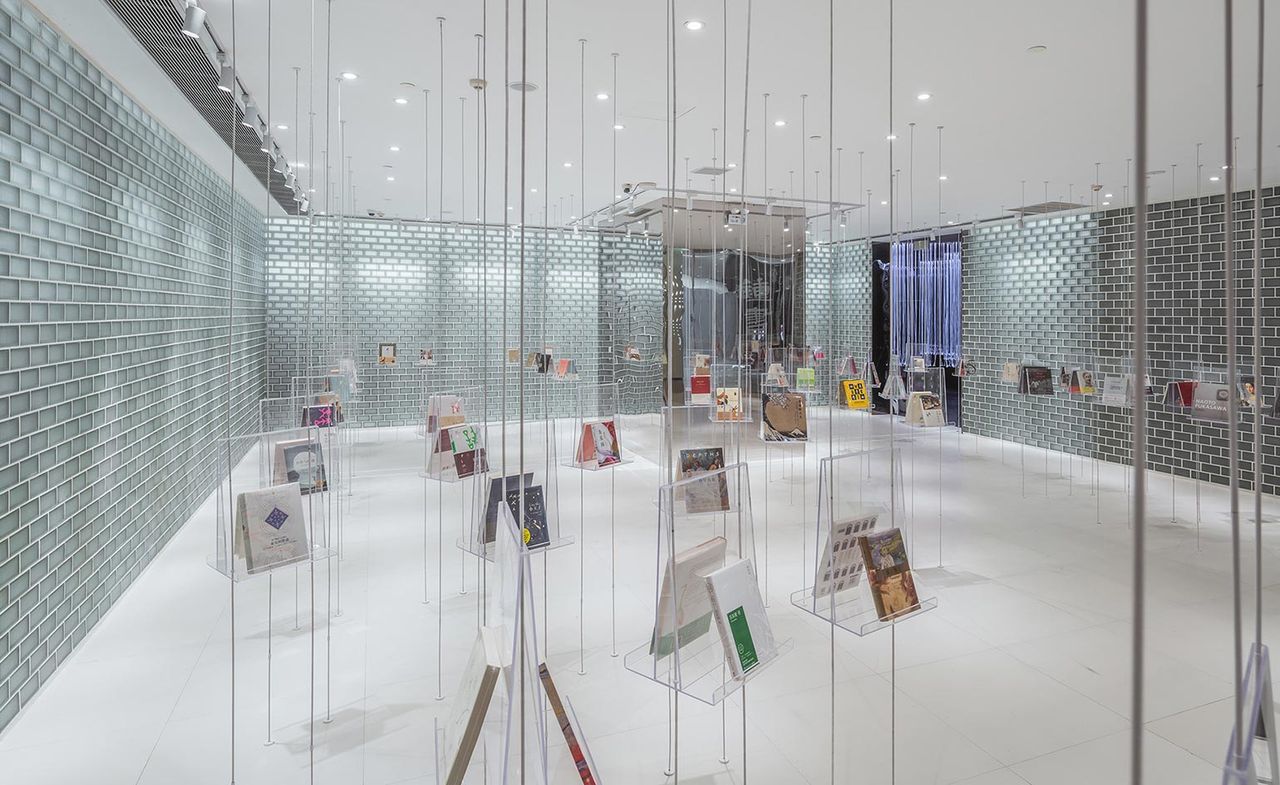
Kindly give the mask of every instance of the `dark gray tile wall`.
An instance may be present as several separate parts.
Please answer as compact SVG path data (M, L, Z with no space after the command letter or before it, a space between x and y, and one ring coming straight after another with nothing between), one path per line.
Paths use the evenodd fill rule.
M1128 409L1101 406L1097 398L1079 396L1023 397L997 379L1003 361L1035 359L1053 367L1076 363L1093 367L1099 375L1124 372L1131 366L1133 265L1133 211L1126 209L1046 218L975 228L964 235L964 346L972 371L964 386L964 426L973 432L1130 463L1131 417ZM1153 204L1148 229L1148 334L1150 375L1157 386L1179 378L1210 378L1226 374L1223 196ZM1226 426L1189 418L1184 412L1155 404L1149 408L1148 435L1151 468L1222 483L1227 477ZM1280 190L1263 190L1264 412L1275 398L1280 340L1276 332L1274 298L1280 286ZM1234 240L1239 314L1238 357L1244 372L1252 373L1253 193L1236 194ZM1275 419L1263 418L1264 490L1272 494L1280 490ZM1241 414L1241 469L1246 488L1253 484L1251 412Z
M510 374L525 374L526 413L566 416L577 412L575 385L504 364L506 348L520 346L521 291L525 329L522 355L549 344L555 356L574 359L583 384L622 380L624 402L637 410L656 408L659 373L656 323L661 307L661 246L656 238L555 230L527 232L524 251L524 280L521 288L519 236L500 227L358 219L328 222L323 219L275 218L268 225L269 391L272 397L291 396L295 377L309 375L348 351L356 360L361 385L353 422L364 427L414 424L430 392L452 392L489 383L490 418L519 413L518 386ZM396 342L400 361L391 367L377 365L378 343ZM646 355L641 364L621 361L622 347L634 338ZM417 366L419 348L434 348L437 364L427 369ZM506 402L499 401L504 368L508 376Z
M0 1L0 244L0 728L8 723L208 494L225 469L226 455L215 446L226 434L228 405L233 433L252 428L265 374L263 215L238 198L234 203L235 279L234 336L228 342L229 185L20 1ZM232 377L228 380L228 345L232 345Z

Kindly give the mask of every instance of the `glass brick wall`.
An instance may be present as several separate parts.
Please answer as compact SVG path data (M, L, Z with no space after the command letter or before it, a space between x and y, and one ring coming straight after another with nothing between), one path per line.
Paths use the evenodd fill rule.
M8 723L210 492L227 461L216 442L226 434L228 406L233 433L256 429L257 404L265 374L263 214L241 199L234 201L235 289L230 385L228 381L228 274L231 239L229 185L19 0L0 0L0 270L0 728Z

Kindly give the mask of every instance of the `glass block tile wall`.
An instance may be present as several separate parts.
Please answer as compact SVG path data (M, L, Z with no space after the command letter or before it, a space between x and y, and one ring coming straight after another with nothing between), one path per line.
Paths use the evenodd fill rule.
M238 434L254 427L265 374L263 215L241 199L235 201L235 330L228 385L229 185L19 0L0 1L0 239L0 728L7 724L210 491L225 468L226 454L215 447L228 425Z
M279 217L268 222L269 390L271 397L292 396L296 377L322 372L346 351L354 357L359 373L359 399L352 418L358 426L395 426L416 423L428 394L480 387L488 377L492 420L503 410L497 398L508 347L520 347L520 251L517 239L501 227L359 219L333 220ZM639 411L656 411L659 385L658 343L661 312L661 247L658 238L553 230L548 235L539 230L525 235L523 293L525 328L522 356L547 344L557 358L572 358L583 383L621 379L625 404ZM525 373L529 416L541 417L544 406L554 417L576 414L574 385L513 366L504 366L508 374ZM378 364L379 344L396 343L398 361L392 366ZM635 340L646 358L640 363L620 362L624 345ZM514 417L518 409L514 380L509 379L505 412ZM433 348L436 365L419 367L419 351Z

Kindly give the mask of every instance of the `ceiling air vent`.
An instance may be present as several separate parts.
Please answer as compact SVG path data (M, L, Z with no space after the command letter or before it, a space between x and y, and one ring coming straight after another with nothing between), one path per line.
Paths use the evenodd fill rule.
M1010 208L1010 212L1025 216L1067 211L1085 208L1088 205L1059 201L1050 201L1042 203L1029 205L1020 207Z
M729 169L724 167L704 166L692 171L692 174L710 176L721 176L730 171Z

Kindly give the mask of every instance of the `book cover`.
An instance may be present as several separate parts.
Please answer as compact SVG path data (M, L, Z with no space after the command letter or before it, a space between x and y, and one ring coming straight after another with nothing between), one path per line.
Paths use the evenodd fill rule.
M1132 404L1132 375L1107 374L1104 378L1102 392L1099 401L1102 405L1115 406L1126 406Z
M303 511L300 486L296 483L290 483L237 494L236 533L239 544L237 552L244 556L248 574L256 574L306 559L310 552Z
M1062 366L1059 371L1058 378L1058 386L1071 392L1079 392L1071 387L1073 386L1072 379L1073 373L1072 369Z
M1051 370L1044 366L1023 366L1022 371L1022 377L1019 387L1019 392L1028 395L1054 395L1053 375Z
M1008 383L1020 383L1020 365L1016 362L1006 362L1002 364L1001 381Z
M850 409L867 409L870 403L866 383L863 379L846 379L841 381L841 388L845 404Z
M520 365L520 352L519 348L508 348L506 351L506 362L510 365Z
M906 420L909 425L925 427L939 427L945 425L940 397L932 392L925 391L921 392L911 392L906 413Z
M741 421L743 414L741 400L741 389L736 387L729 388L716 388L715 396L716 414L716 421Z
M868 377L872 388L881 388L881 382L876 365L872 362L868 361L867 366Z
M741 680L753 671L779 656L772 629L766 613L751 560L741 559L709 574L705 579L713 613L733 678Z
M436 433L453 426L462 424L466 421L464 401L460 396L449 394L435 394L428 399L427 416L427 433Z
M767 392L762 392L762 413L760 433L761 438L766 441L802 441L807 439L807 416L804 396L791 392Z
M492 697L507 661L500 629L495 627L482 627L478 632L445 727L445 756L449 763L446 785L462 785L475 748L480 736Z
M480 432L476 426L471 424L455 425L447 429L446 438L448 439L456 473L459 479L470 477L488 471L486 452L481 442Z
M770 386L787 387L788 383L787 376L781 363L770 363L765 375L765 384Z
M1166 386L1164 399L1167 405L1181 407L1191 407L1194 403L1194 393L1196 384L1195 380L1170 381Z
M522 486L527 488L532 486L534 474L529 472L523 475L523 483L519 474L500 478L491 478L486 503L486 510L482 543L487 545L495 542L499 511L499 504L506 499L509 492L513 491L518 493L518 489Z
M536 369L539 362L540 352L529 352L526 358L525 367L531 369Z
M669 655L679 647L683 648L709 632L712 621L712 609L707 591L706 576L723 565L727 544L725 537L715 537L700 544L679 552L666 561L656 611L656 623L651 640L650 653L659 658Z
M521 532L524 544L530 550L546 546L550 541L546 507L542 486L534 485L524 487L524 515L521 524ZM506 501L514 519L520 520L520 491L517 487L508 489Z
M341 397L337 392L325 391L314 395L310 405L318 405L322 406L327 405L333 407L335 423L341 424L345 419L343 412L342 401Z
M423 348L419 350L418 365L424 367L434 366L435 364L434 350L431 348Z
M858 540L878 618L882 621L887 621L917 608L919 601L914 584L901 531L895 528L866 535Z
M538 667L539 678L547 695L549 703L569 750L577 772L584 785L595 785L596 781L589 764L574 731L546 664L541 662Z
M693 367L694 375L710 375L711 365L711 355L695 353Z
M702 405L711 403L711 377L708 375L695 375L690 378L690 403L694 405Z
M576 360L570 359L568 363L565 380L572 381L576 381L579 379L579 375L576 364Z
M333 427L337 424L336 415L333 404L323 404L321 405L312 405L303 407L301 422L301 427L313 427L326 428Z
M277 442L274 448L272 479L274 485L297 483L303 495L327 490L327 481L322 448L318 441L304 438Z
M1221 422L1228 422L1230 393L1226 384L1198 382L1195 388L1193 402L1193 415L1202 419Z
M550 352L537 353L536 368L538 374L547 374L551 368L553 357Z
M965 378L968 374L968 366L967 362L964 358L960 358L955 367L955 375L959 378Z
M638 348L634 344L624 347L624 358L629 361L642 361L642 355Z
M816 370L812 367L798 367L796 370L796 385L798 389L813 389L816 385Z
M685 513L692 514L727 511L730 507L727 479L724 473L719 473L694 482L683 483L680 487L684 498ZM725 467L723 447L685 449L680 451L681 480L686 480L712 472L717 472Z
M1072 392L1084 395L1094 395L1096 391L1093 372L1086 369L1076 369L1072 375Z
M1238 382L1239 399L1242 406L1246 406L1253 407L1257 405L1257 396L1255 380L1254 376L1250 375L1241 376Z
M380 343L378 351L378 365L391 366L396 365L397 361L397 345L394 343Z
M857 586L862 572L863 564L859 539L875 529L878 519L878 513L836 522L828 536L816 573L818 577L813 590L813 597L820 598Z
M566 358L562 358L556 362L555 375L558 380L566 380L568 373L570 364L570 360Z
M616 424L613 419L607 419L602 421L589 424L594 446L595 459L598 467L614 465L621 462L621 453Z
M924 356L912 356L911 363L912 370L917 372L926 370L926 362Z

